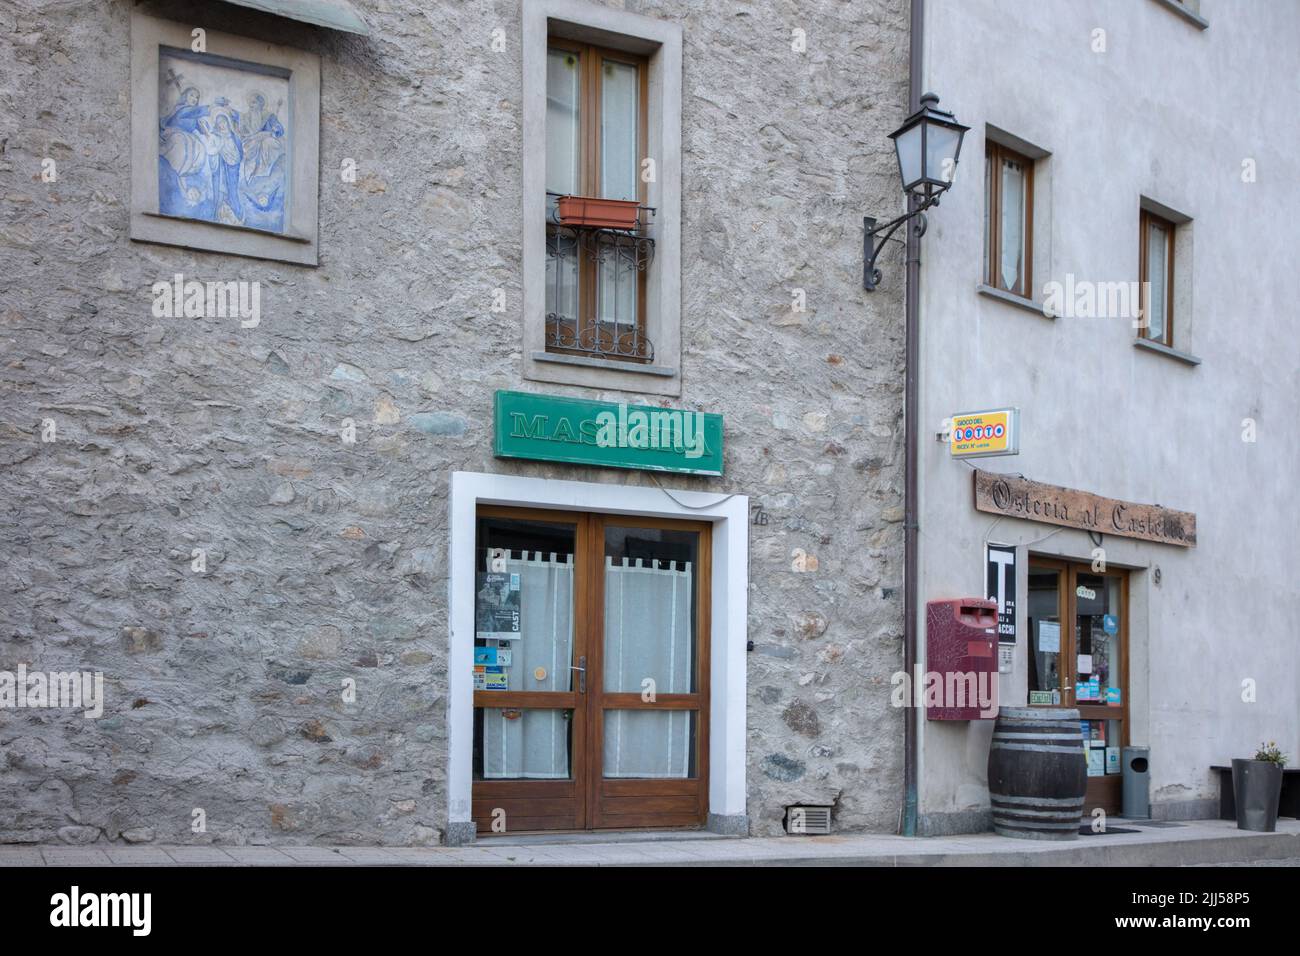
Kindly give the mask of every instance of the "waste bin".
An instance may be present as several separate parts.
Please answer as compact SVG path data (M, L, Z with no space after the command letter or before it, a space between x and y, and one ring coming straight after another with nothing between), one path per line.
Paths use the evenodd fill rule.
M1122 816L1131 819L1150 819L1149 788L1150 786L1149 747L1125 747L1123 751L1122 768Z

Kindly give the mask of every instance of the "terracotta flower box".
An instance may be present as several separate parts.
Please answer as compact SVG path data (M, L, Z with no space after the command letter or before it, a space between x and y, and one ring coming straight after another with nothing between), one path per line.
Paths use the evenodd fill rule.
M639 208L639 202L574 196L562 196L557 201L557 212L560 223L567 226L582 226L630 230L636 227Z

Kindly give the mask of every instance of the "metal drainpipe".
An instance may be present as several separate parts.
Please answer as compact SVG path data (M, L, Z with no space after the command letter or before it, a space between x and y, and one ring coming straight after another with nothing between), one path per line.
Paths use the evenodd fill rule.
M918 421L919 292L920 288L920 240L909 222L906 226L905 358L905 405L904 409L905 473L904 663L909 682L915 679L918 659L917 625L918 613L917 549L918 545L918 445L921 430ZM918 716L914 692L905 709L904 799L901 831L903 836L916 836L918 820ZM924 15L924 0L911 0L909 50L909 114L919 109L922 77L921 70ZM915 207L916 199L909 197L909 212Z

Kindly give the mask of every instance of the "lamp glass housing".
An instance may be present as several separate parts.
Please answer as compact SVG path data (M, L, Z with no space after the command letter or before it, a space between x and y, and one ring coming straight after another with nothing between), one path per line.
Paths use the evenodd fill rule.
M938 98L928 93L921 101L921 108L909 117L899 129L890 135L894 139L902 184L905 193L927 198L945 190L951 185L965 132L969 128L956 122L953 114L937 109Z

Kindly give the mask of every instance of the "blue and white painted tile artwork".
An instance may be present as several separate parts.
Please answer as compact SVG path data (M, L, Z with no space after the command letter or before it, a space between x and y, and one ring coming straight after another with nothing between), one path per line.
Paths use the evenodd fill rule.
M159 67L159 213L279 233L284 233L291 145L286 111L289 100L289 78L161 52Z

